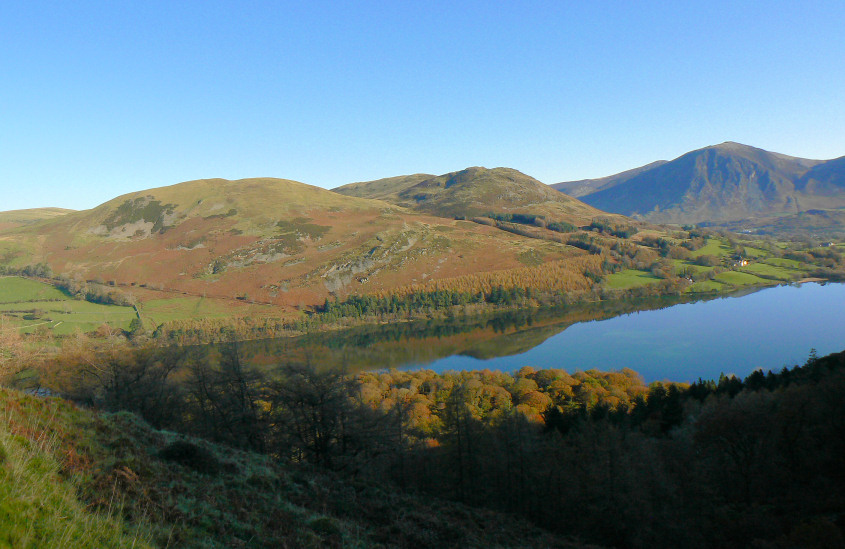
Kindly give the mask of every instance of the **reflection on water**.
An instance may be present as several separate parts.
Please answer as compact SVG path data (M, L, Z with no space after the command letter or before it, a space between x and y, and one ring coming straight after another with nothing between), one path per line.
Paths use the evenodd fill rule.
M282 339L245 342L240 346L251 362L268 365L309 362L319 367L343 367L348 371L393 368L430 368L438 371L487 368L510 372L523 366L611 370L629 367L641 373L647 381L662 379L691 382L699 377L714 378L723 372L745 376L758 367L778 369L784 365L804 362L811 347L821 354L845 349L845 324L842 312L845 301L845 284L808 284L769 288L749 294L692 301L687 298L653 298L610 303L593 303L552 310L515 311L482 317L458 317L452 320L397 323Z
M684 301L684 297L643 299L629 302L579 304L568 308L519 310L480 316L458 316L450 319L407 322L363 326L344 330L309 334L301 337L247 341L239 344L241 352L253 363L271 365L283 363L310 363L319 367L344 368L348 371L415 367L424 366L457 355L483 360L525 353L575 323L608 318L638 310L664 308Z
M717 378L722 371L744 377L757 368L780 370L783 366L804 363L812 347L821 355L845 350L845 284L805 284L801 286L784 286L769 288L737 298L729 297L703 302L680 304L660 310L641 311L596 322L579 323L549 338L541 344L521 354L480 361L454 355L426 365L435 370L483 368L513 370L525 365L563 368L570 371L591 369L612 370L628 367L640 372L647 381L667 379L675 381L693 381L698 378Z

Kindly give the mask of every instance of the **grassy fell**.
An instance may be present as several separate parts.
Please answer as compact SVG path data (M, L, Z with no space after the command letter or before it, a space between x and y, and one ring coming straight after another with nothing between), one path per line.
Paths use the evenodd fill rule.
M515 170L507 168L486 169L478 166L428 179L401 191L397 195L403 205L407 204L416 209L447 217L483 215L488 212L516 212L545 215L554 221L567 221L580 226L602 212L545 185L533 178Z
M564 245L519 236L489 227L407 210L381 201L347 196L292 181L273 179L253 179L237 181L201 180L123 195L96 208L0 233L0 262L14 268L46 260L55 271L83 280L99 279L139 299L208 298L285 307L288 315L298 309L322 303L330 294L343 296L355 293L373 293L432 280L452 278L480 271L501 270L556 261L573 255ZM565 196L538 183L540 195L548 192L558 203ZM195 315L187 309L175 314L190 318ZM489 170L497 178L505 177L495 170ZM148 290L160 292L149 297Z
M23 225L34 223L40 221L57 217L74 212L74 210L59 208L36 208L32 209L15 210L0 212L0 231L17 227Z
M343 195L364 198L369 198L383 200L390 202L394 202L398 200L398 193L421 182L436 177L430 174L414 174L412 175L392 177L372 181L352 183L331 190Z

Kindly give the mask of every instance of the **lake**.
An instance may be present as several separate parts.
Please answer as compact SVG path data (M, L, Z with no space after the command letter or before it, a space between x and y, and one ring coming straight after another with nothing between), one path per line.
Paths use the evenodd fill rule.
M703 302L679 304L659 310L634 312L606 320L576 323L524 353L483 360L465 356L450 356L428 363L424 367L439 371L483 368L511 371L526 365L542 368L617 370L626 367L636 370L649 382L654 380L693 381L699 378L717 378L721 372L744 377L757 368L780 370L783 366L804 363L813 347L820 356L845 349L845 284L806 284L768 288L738 297L730 296Z
M780 370L785 365L803 364L814 347L820 356L845 349L845 284L806 283L801 285L780 286L683 304L683 298L657 298L637 301L578 305L555 311L520 311L480 318L460 318L453 321L401 323L292 338L244 343L246 353L261 364L306 361L323 366L342 365L351 371L383 368L449 370L471 370L484 369L513 371L525 366L545 368L617 370L626 367L636 370L647 380L693 381L699 378L716 379L722 372L744 377L757 368Z

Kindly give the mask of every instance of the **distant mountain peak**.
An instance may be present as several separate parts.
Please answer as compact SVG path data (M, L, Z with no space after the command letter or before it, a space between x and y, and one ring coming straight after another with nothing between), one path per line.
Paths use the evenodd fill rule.
M646 166L601 179L560 183L553 187L577 196L587 203L604 211L636 216L656 222L694 223L706 221L728 221L800 211L823 204L820 195L824 195L826 207L837 207L845 202L839 177L842 169L835 161L823 161L790 156L731 141L726 141L686 153L669 162Z
M726 141L719 144L710 146L711 147L704 147L707 148L718 149L730 151L745 150L763 150L754 147L733 141Z

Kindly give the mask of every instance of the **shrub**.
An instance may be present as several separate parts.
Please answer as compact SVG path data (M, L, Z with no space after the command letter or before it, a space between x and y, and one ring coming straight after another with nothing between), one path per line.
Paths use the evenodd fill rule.
M159 452L158 456L162 459L175 462L201 473L208 474L216 474L221 469L221 464L213 454L206 449L188 441L181 440L169 444Z

